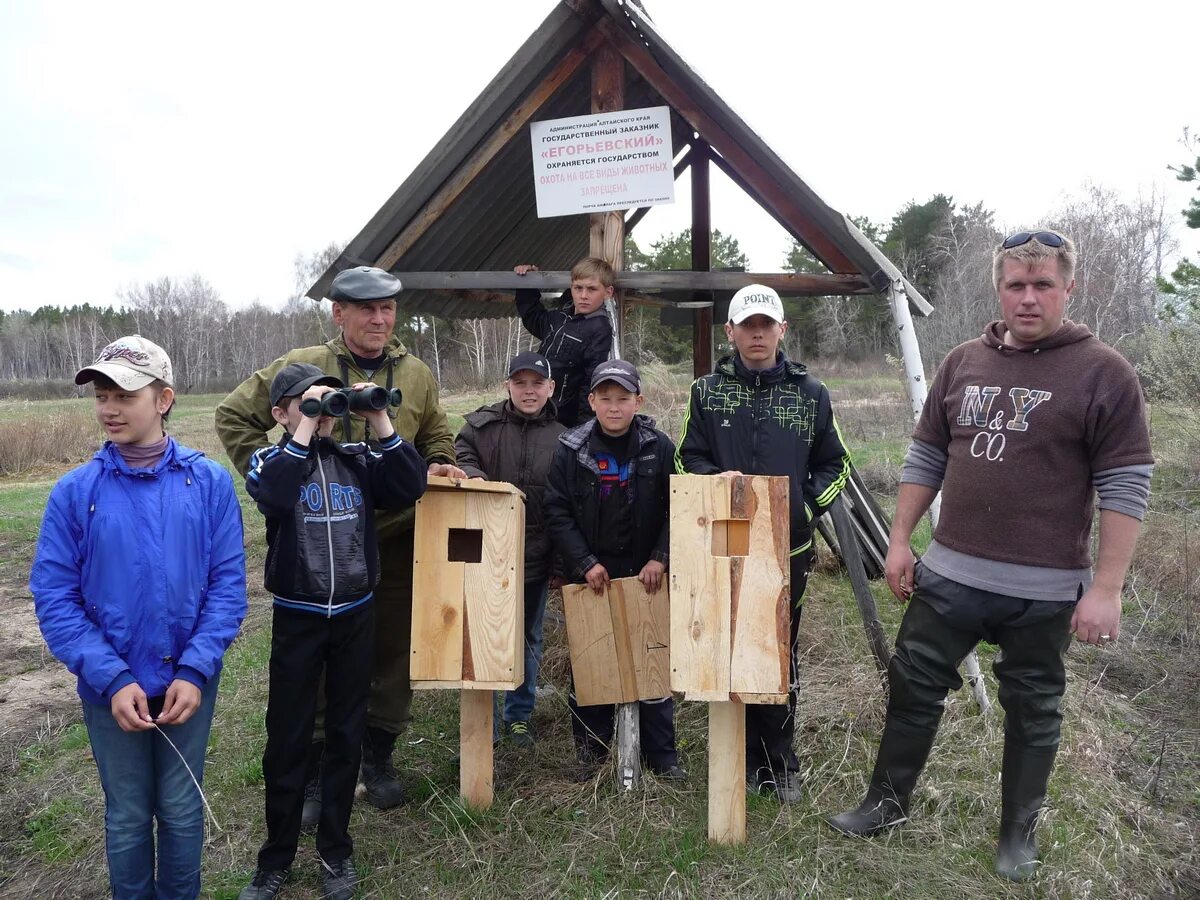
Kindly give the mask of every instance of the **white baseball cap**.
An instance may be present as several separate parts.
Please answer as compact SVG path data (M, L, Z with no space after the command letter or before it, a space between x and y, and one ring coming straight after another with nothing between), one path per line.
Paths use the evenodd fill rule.
M757 314L765 315L781 323L785 321L785 315L779 294L772 288L759 284L751 284L740 289L734 294L729 307L728 321L733 324L739 324L747 318Z
M98 375L103 375L125 390L139 390L157 379L169 385L173 384L173 372L170 359L163 348L142 336L136 334L119 338L101 350L94 363L79 370L74 379L76 384L90 383Z

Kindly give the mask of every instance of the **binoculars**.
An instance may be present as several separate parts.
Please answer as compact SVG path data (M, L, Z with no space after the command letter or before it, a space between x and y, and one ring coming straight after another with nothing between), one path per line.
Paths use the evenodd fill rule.
M367 412L381 410L389 406L400 406L402 401L402 395L399 388L387 389L377 385L357 390L345 388L324 394L320 399L310 398L301 401L300 410L304 416L312 418L321 416L340 417L349 412Z

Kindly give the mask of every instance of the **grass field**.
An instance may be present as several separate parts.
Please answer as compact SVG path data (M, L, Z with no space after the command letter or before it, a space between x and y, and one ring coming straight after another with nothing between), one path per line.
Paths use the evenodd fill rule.
M559 603L552 597L541 695L533 719L540 741L534 752L497 751L495 805L484 814L462 808L456 792L457 695L418 692L413 727L401 740L396 758L412 800L390 813L357 804L352 824L364 897L829 897L1159 897L1200 895L1200 723L1196 563L1199 442L1182 410L1155 410L1156 501L1127 595L1123 641L1113 650L1072 646L1064 739L1042 830L1044 867L1032 885L1012 886L991 874L999 807L1001 719L980 716L966 690L951 695L939 742L917 792L910 824L879 840L854 842L835 835L820 818L857 802L865 786L883 718L882 696L849 585L826 555L809 586L802 628L802 699L796 736L807 797L791 809L757 797L748 801L748 844L739 848L715 848L706 843L706 711L700 703L677 706L677 734L689 781L680 787L649 780L632 794L618 794L610 778L575 784L565 697L568 665ZM49 458L0 483L0 898L106 896L102 797L70 679L40 644L25 582L46 494L66 463ZM262 834L262 758L270 611L260 585L264 537L261 516L245 505L252 612L227 658L209 751L205 787L221 829L210 829L204 864L204 897L233 898L252 872ZM867 482L887 506L894 492L910 420L896 374L867 371L829 379L843 433ZM86 400L0 404L0 428L33 429L89 415ZM180 440L225 461L210 427L214 396L182 397L170 428ZM675 433L687 381L658 373L650 409ZM286 898L319 897L314 849L305 838ZM873 586L890 640L902 611L880 582ZM446 396L452 427L491 394ZM994 698L990 647L979 653Z

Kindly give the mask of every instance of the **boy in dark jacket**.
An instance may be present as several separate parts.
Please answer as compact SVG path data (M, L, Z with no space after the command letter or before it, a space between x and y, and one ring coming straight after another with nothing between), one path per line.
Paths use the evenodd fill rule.
M736 352L718 361L716 371L693 382L676 461L678 473L738 475L751 474L786 476L790 479L791 559L790 586L793 603L790 630L792 653L791 687L788 705L746 705L747 789L772 789L783 804L799 801L798 760L793 749L797 679L795 651L802 600L812 560L812 520L824 512L842 489L850 472L850 458L840 439L826 387L808 374L804 366L787 359L779 349L787 324L779 295L769 287L751 284L733 295L725 331Z
M653 420L637 413L643 403L638 370L626 361L612 360L595 369L588 400L596 417L561 435L550 473L545 499L546 517L569 577L601 594L612 578L637 576L650 593L664 588L669 544L668 519L669 483L675 447L668 436L654 428ZM662 778L684 779L687 773L679 767L674 738L673 700L669 695L660 700L639 702L642 752L649 768ZM614 728L614 705L579 706L572 691L569 701L576 747L584 776L591 776L608 755Z
M571 288L561 296L557 309L548 309L542 305L539 290L517 290L515 300L522 323L531 334L541 339L539 352L547 358L553 370L556 386L553 397L557 407L558 420L567 427L572 427L593 415L588 403L588 390L594 369L609 358L612 346L612 325L603 304L614 296L614 275L611 266L601 258L588 257L577 262L571 271ZM513 270L522 275L537 270L537 265L519 265Z
M559 436L567 429L555 419L556 409L550 398L555 388L550 363L543 355L529 351L517 354L510 362L505 385L509 398L469 413L454 445L458 464L469 477L509 482L525 493L525 680L517 690L508 692L504 702L503 721L506 732L515 746L529 748L535 741L530 726L543 647L543 624L551 565L552 547L542 508L547 476Z
M387 408L361 413L380 443L378 454L362 443L339 444L330 439L333 417L304 415L302 401L318 401L342 383L310 363L285 365L271 383L272 416L286 431L278 444L254 452L247 476L247 490L267 518L266 587L274 596L266 750L263 759L268 839L260 850L255 878L240 894L240 900L268 900L275 897L288 874L297 849L309 751L316 712L318 683L324 670L327 700L321 810L315 844L322 863L323 894L327 898L352 898L357 881L348 826L361 755L374 637L373 590L380 574L373 510L408 507L425 492L427 465L415 448L396 435Z

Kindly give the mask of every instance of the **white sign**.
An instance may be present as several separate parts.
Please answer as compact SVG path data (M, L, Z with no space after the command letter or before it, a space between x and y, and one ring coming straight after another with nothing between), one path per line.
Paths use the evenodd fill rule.
M661 106L530 123L538 218L652 206L674 202L673 157L669 108Z

